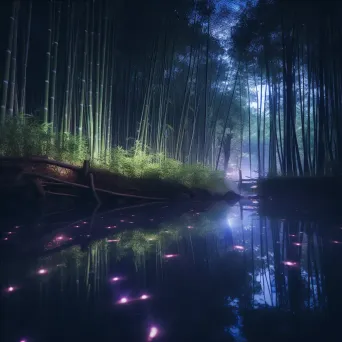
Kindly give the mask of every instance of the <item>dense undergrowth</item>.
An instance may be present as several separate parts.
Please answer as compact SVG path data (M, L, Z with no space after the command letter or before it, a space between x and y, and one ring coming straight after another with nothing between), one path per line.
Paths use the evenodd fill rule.
M224 180L223 173L198 164L184 164L176 160L169 158L163 154L159 153L154 153L137 141L130 150L125 150L121 147L114 147L110 149L103 155L91 159L92 167L107 170L114 173L134 178L142 178L163 179L183 184L189 187L196 187L214 190L224 186ZM85 159L90 159L89 147L86 140L70 134L56 134L50 133L49 127L38 123L34 121L26 121L24 124L17 120L8 120L0 135L0 155L5 156L48 156L48 158L76 165L81 165Z

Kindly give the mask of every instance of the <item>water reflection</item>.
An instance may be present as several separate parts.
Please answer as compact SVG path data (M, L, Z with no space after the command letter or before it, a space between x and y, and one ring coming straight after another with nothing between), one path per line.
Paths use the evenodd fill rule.
M163 215L153 209L154 215L142 208L135 209L134 213L120 212L103 214L59 227L41 238L34 246L34 250L40 252L38 257L32 257L33 246L21 260L10 259L2 265L1 276L4 285L3 308L6 318L3 341L20 341L24 335L27 341L81 340L122 341L284 341L315 337L332 341L339 340L337 319L341 316L342 232L341 225L331 225L328 221L314 222L285 219L272 219L258 216L253 203L231 207L219 202L204 212L192 207L181 215L148 226L147 222L155 221ZM138 222L141 215L146 215L145 225ZM9 236L7 226L3 236Z

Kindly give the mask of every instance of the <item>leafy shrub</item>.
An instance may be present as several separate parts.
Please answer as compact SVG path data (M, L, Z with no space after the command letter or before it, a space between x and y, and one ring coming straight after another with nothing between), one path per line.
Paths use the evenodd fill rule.
M195 187L209 189L209 190L222 185L224 187L222 172L217 172L198 164L193 165L183 164L176 160L167 157L161 153L153 153L146 147L137 140L132 149L127 151L120 147L114 147L107 153L92 160L93 167L105 169L118 174L134 178L145 178L162 179L180 183L189 187ZM84 160L89 158L89 146L86 140L68 133L56 134L51 133L49 126L40 124L33 120L32 121L26 120L24 123L17 119L11 119L6 122L5 128L0 132L0 155L11 156L47 156L52 159L58 160L77 165L81 165Z

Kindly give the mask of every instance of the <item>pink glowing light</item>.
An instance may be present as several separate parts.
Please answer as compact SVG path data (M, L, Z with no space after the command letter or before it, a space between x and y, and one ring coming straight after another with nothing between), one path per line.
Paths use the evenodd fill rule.
M145 300L149 298L149 296L145 294L141 295L140 299L143 300Z
M86 221L81 222L84 224L85 224L89 223Z
M117 282L122 279L118 277L114 277L110 280L112 280L112 282Z
M296 246L301 246L303 244L296 242L292 244Z
M195 228L194 227L190 225L186 227L188 228L189 229Z
M153 326L153 327L150 328L149 336L149 340L151 340L157 336L158 334L158 330L157 328Z
M10 293L14 292L17 288L13 286L8 286L10 287L6 288L6 292Z
M120 220L120 222L125 222L125 220Z
M55 238L57 239L56 240L60 241L64 239L64 237L63 236L59 236Z
M284 261L284 263L283 261L284 265L292 267L295 266L297 266L297 263L296 262L288 261Z
M13 232L8 232L5 234L9 235L13 234Z
M129 300L125 297L122 297L119 301L120 304L126 304L128 301Z
M115 228L117 227L114 225L112 226L107 226L106 229L110 229Z
M77 225L74 225L74 228L79 228L81 226Z
M333 240L332 243L337 244L341 244L341 242L339 241Z
M7 237L2 240L6 241L8 240L8 239Z
M45 269L39 269L37 273L40 275L43 275L48 273L49 272Z
M21 342L27 342L27 340L23 339L21 340L19 341Z
M246 249L242 246L237 245L232 247L235 249L239 250L243 250Z
M290 237L295 237L297 236L293 234L289 234Z
M173 258L179 256L178 254L167 254L163 256L166 258Z
M121 240L117 239L107 239L107 242L111 242L109 243L114 242L118 242Z

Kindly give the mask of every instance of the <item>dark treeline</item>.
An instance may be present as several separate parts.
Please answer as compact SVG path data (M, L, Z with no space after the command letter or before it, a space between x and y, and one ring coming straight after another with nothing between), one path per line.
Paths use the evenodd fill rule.
M342 41L340 18L342 11L341 2L305 1L261 0L255 5L250 4L241 15L233 33L233 54L244 66L244 71L248 76L250 86L258 85L261 92L256 111L259 172L265 173L265 164L269 166L268 172L273 175L278 173L290 175L308 175L336 173L341 172L341 107L342 101L340 88L342 77L340 45ZM269 145L269 152L265 154L265 144ZM268 157L268 163L264 159Z
M13 1L2 5L2 60L4 68L0 70L2 78L1 125L5 128L7 116L25 119L31 116L38 118L53 133L72 134L88 141L93 158L104 155L114 146L132 147L138 141L143 146L148 146L154 151L187 163L202 163L228 170L228 162L240 169L247 162L248 174L255 170L260 175L309 175L339 173L340 169L342 141L340 112L341 108L341 29L339 23L341 8L340 1L330 1L328 6L322 1L309 2L305 1L265 0L237 3L233 1L221 2L202 0L156 1L92 0L81 2L53 1Z

